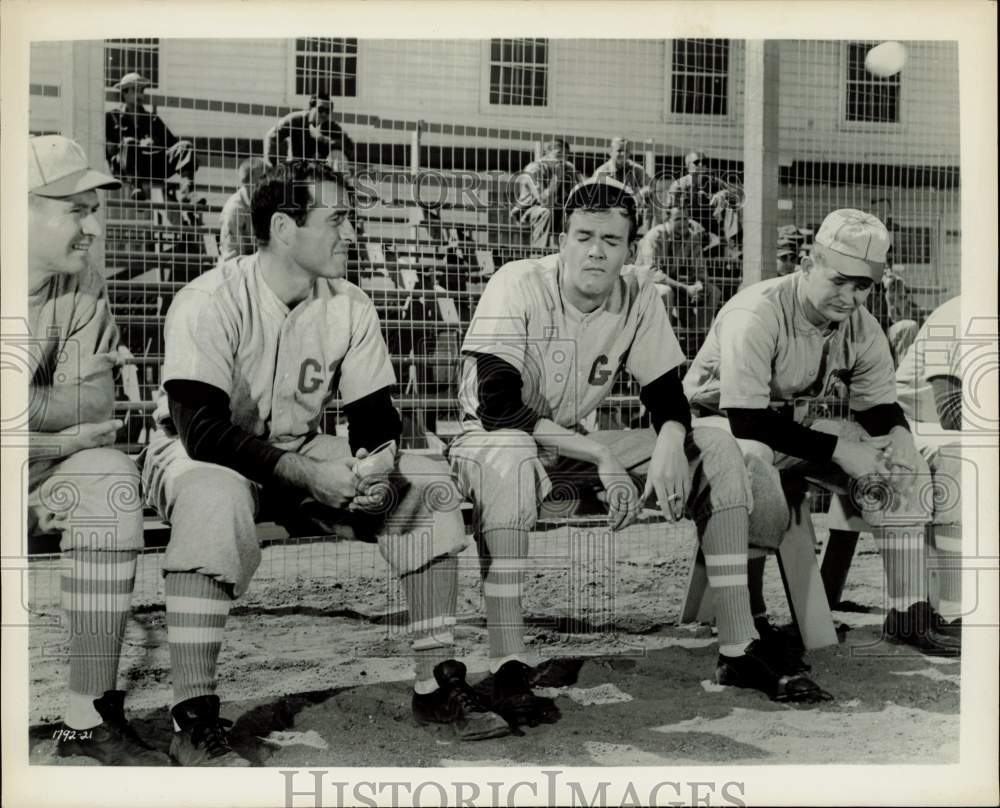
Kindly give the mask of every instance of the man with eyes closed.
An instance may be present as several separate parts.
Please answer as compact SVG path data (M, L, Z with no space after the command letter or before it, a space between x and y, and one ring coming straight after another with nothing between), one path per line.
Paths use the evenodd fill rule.
M621 271L634 252L637 222L635 197L616 179L599 177L577 185L567 197L558 254L508 263L493 275L481 297L464 342L460 398L464 431L449 445L448 456L461 489L474 505L473 523L480 554L487 619L492 708L515 728L557 720L559 712L551 699L534 695L531 688L543 671L525 645L522 596L530 560L528 538L544 499L554 507L572 491L606 498L610 530L618 531L636 521L647 498L672 522L689 514L696 524L718 610L720 656L716 673L720 683L757 689L779 700L813 701L825 696L812 681L786 670L759 639L753 623L746 584L748 543L759 535L775 547L787 524L788 510L772 477L751 474L732 436L717 428L692 429L679 371L684 358L655 287ZM580 423L605 400L620 369L627 370L641 388L640 397L651 416L652 428L586 433Z
M817 232L811 256L803 260L801 271L755 284L739 292L722 308L685 377L684 387L698 423L718 425L733 432L745 454L759 457L784 472L821 477L850 491L854 505L876 529L885 569L888 614L883 627L884 639L933 655L952 656L960 654L960 640L929 604L925 539L933 501L930 471L914 444L908 422L898 401L894 365L886 335L864 304L872 289L881 281L890 244L889 232L877 217L853 208L830 212ZM846 399L854 419L811 419L808 403L817 400Z

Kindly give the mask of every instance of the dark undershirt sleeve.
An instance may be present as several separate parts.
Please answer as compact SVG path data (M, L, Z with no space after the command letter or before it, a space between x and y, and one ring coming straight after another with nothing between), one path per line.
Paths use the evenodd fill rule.
M684 392L678 368L673 368L641 389L640 400L649 412L654 429L658 433L664 424L669 421L681 422L687 433L691 428L691 414L690 407Z
M823 463L831 461L837 442L837 436L820 432L794 422L791 418L769 409L754 409L728 408L726 411L733 435L738 438L758 441L765 444L775 451L812 462Z
M476 413L480 422L487 431L493 431L501 429L516 429L532 433L540 417L537 412L523 403L521 396L523 381L519 372L513 365L494 355L476 353L477 364L477 388L479 404Z
M399 413L393 404L389 387L385 387L343 406L348 422L349 442L352 454L356 454L359 448L363 448L369 451L390 440L399 441L402 430L402 423Z
M170 414L187 454L194 460L221 465L233 469L248 479L261 484L273 482L274 469L284 452L232 423L229 397L226 393L213 385L191 380L173 380L165 383Z
M862 411L852 410L853 415L859 424L872 436L880 436L888 434L894 427L900 426L910 432L910 428L904 413L898 403L880 404Z

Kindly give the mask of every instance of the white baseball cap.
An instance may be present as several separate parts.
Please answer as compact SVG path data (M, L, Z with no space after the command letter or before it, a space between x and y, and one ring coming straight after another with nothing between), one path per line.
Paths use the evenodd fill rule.
M117 189L122 185L117 179L90 168L88 158L81 146L74 141L59 135L48 135L29 138L28 155L28 191L39 196L59 198L94 189Z
M868 277L875 281L880 281L886 264L886 256L891 244L891 238L884 224L874 215L855 209L846 208L833 211L824 220L814 238L814 243L824 248L824 256L833 269L845 275Z

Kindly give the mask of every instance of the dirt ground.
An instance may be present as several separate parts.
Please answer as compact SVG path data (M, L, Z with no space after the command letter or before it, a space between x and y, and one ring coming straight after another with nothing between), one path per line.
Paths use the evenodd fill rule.
M843 597L856 608L834 613L843 638L840 645L808 653L813 678L836 697L822 705L778 705L755 692L714 686L712 678L717 650L709 626L677 625L694 539L691 524L630 527L611 546L596 533L572 539L567 528L532 534L533 567L526 597L530 646L544 658L581 657L584 661L575 684L550 691L563 711L559 723L526 730L526 735L471 743L457 742L446 729L419 728L409 714L411 664L401 595L373 545L305 543L270 546L250 592L233 607L218 670L224 716L234 720L234 745L258 766L362 766L767 764L944 763L958 760L960 662L930 658L878 641L884 613L881 562L870 537L862 537ZM128 690L127 708L142 736L166 751L171 733L169 667L158 553L141 557L132 619L129 624L120 684ZM66 636L58 606L59 561L35 561L31 570L31 762L54 763L52 731L63 710ZM456 653L468 664L472 682L486 674L486 634L476 559L471 549L463 555ZM766 593L774 622L790 621L776 562L768 562ZM826 538L822 515L815 518L819 540Z

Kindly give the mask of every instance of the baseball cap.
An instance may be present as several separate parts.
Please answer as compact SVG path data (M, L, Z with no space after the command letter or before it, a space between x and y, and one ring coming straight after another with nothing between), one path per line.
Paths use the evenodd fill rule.
M846 208L833 211L824 220L814 238L814 244L821 246L826 263L841 274L866 277L879 282L884 271L887 251L891 245L889 233L882 222L874 215L855 209Z
M133 85L141 87L151 86L151 82L137 72L131 72L124 75L117 83L113 85L113 89L120 90Z
M81 146L74 141L59 135L48 135L29 138L28 155L28 191L36 195L55 198L64 197L92 189L109 189L118 188L122 185L117 179L90 168L88 158Z

